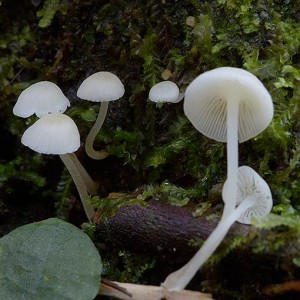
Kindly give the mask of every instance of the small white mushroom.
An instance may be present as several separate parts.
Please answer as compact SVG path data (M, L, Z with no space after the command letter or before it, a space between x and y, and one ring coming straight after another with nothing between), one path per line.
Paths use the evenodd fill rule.
M22 144L39 153L59 155L69 172L76 186L86 214L90 221L94 213L94 208L88 203L86 201L89 191L94 191L95 187L92 180L84 169L74 153L80 146L80 135L77 127L74 121L70 117L58 112L56 113L48 114L43 116L27 129L22 136L21 140Z
M149 93L149 99L154 102L165 102L176 103L182 100L184 95L183 93L180 93L178 86L174 82L167 80L155 84L150 90Z
M261 218L267 215L271 210L273 205L272 200L271 192L269 187L267 183L251 168L247 166L242 166L238 168L238 174L237 203L238 207L243 203L244 206L247 203L251 204L251 200L254 204L252 205L240 215L237 221L244 224L251 224L251 220L254 218ZM222 193L230 193L229 188L228 179L224 185Z
M63 93L61 89L54 83L49 81L41 81L36 83L29 86L29 87L22 91L18 98L16 103L13 108L13 113L17 116L21 117L26 118L34 114L40 117L46 114L57 112L65 112L70 103Z
M229 67L221 67L204 73L200 75L190 83L185 92L184 109L185 114L197 130L208 137L221 142L227 142L227 175L230 193L226 193L229 199L224 199L225 205L223 215L225 219L232 212L235 206L238 162L238 142L243 142L261 133L270 123L273 117L273 104L270 94L259 79L248 71L239 68Z
M104 151L96 151L93 146L95 138L102 126L104 121L107 114L108 106L109 102L117 100L123 96L125 91L124 86L120 79L114 74L110 72L105 71L101 71L91 75L84 80L79 87L77 92L77 96L82 99L95 102L101 102L100 109L97 118L86 139L85 146L86 153L92 158L99 160L107 157L108 153Z
M188 263L178 270L168 275L163 284L161 284L171 291L179 291L184 289L199 269L215 251L226 235L233 223L236 221L242 222L249 225L252 217L261 218L267 215L272 210L272 196L268 185L254 170L246 166L238 167L238 186L237 193L238 197L237 201L238 205L228 216L227 218L220 222L199 250ZM224 187L225 193L229 188L228 181L226 181Z

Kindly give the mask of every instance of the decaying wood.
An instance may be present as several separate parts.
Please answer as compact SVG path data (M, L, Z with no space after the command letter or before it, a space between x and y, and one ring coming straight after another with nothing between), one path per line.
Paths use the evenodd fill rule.
M146 206L134 205L120 208L115 215L105 220L96 220L96 238L100 243L104 243L108 251L118 249L126 249L135 254L143 254L147 257L155 258L156 262L154 271L157 276L154 283L150 281L153 285L159 285L167 275L180 267L194 255L197 249L189 244L191 240L201 239L205 240L211 233L217 225L218 219L214 220L209 219L205 216L193 217L194 207L175 207L163 202L153 200ZM223 289L231 289L247 295L248 299L260 299L264 296L270 297L274 293L273 284L280 282L297 280L297 269L293 264L291 258L298 250L298 244L292 239L276 251L261 253L255 251L257 245L277 242L277 233L266 230L261 230L252 226L235 223L231 228L220 246L225 251L236 236L250 237L248 245L241 247L212 268L203 272L199 272L198 277L187 287L192 290L201 290L207 284L219 287L221 281ZM282 291L287 285L280 286ZM275 289L277 294L279 289Z
M102 283L99 291L99 295L109 296L124 300L169 300L187 300L185 299L194 300L206 300L213 299L210 294L203 293L194 291L185 290L178 292L170 292L165 288L161 286L143 285L127 283L115 282L110 282L114 285L103 282Z
M108 241L119 247L142 253L150 253L155 256L172 258L176 258L177 262L181 259L185 260L195 253L195 248L189 245L191 240L201 239L205 240L217 225L217 221L208 220L205 216L199 217L193 217L194 207L176 207L169 204L152 200L148 206L133 205L120 208L114 216L104 221L97 221L97 229L96 233L100 240ZM250 230L250 226L240 224L236 223L231 229L228 235L247 235Z
M276 284L269 286L264 289L264 294L270 297L276 297L287 294L291 294L292 293L296 295L297 294L298 295L297 298L299 297L300 299L300 280L293 280L291 281L285 282L280 284Z

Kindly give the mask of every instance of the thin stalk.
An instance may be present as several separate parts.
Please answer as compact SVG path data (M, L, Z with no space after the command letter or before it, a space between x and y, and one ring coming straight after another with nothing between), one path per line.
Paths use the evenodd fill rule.
M102 102L100 106L100 109L95 122L88 135L86 139L85 146L85 150L88 156L94 159L99 160L106 158L109 154L105 151L96 151L93 146L96 136L100 130L105 120L107 114L109 101L106 102Z
M227 219L234 209L236 205L237 185L238 163L238 128L239 110L239 106L238 102L234 101L228 101L227 106L227 171L228 191L230 192L224 195L224 203L225 203L221 221Z
M214 252L226 235L232 225L247 209L251 207L254 203L253 197L246 197L244 201L240 203L238 207L233 210L227 219L219 222L217 226L195 255L194 255L190 261L178 270L168 275L162 285L169 289L171 291L179 291L184 289L200 268Z
M80 197L84 210L89 221L91 221L92 218L94 214L94 210L91 204L90 205L87 201L89 195L87 189L87 187L85 183L78 170L69 154L62 154L60 155L59 155L64 164L68 170L74 182Z
M85 185L88 193L91 195L97 195L97 188L98 188L97 184L91 177L81 163L75 153L70 153L69 156L81 177L84 182Z

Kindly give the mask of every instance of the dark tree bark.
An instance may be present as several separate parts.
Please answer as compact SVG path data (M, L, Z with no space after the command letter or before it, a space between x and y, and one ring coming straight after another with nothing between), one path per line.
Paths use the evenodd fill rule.
M195 208L191 206L185 207L176 207L166 203L153 200L147 206L133 205L120 208L114 216L104 221L97 221L97 235L99 239L111 242L116 246L140 253L151 253L151 255L163 258L175 259L177 261L186 261L197 249L189 244L191 240L205 240L217 225L218 220L212 221L205 216L195 218L192 214ZM228 238L233 235L247 235L252 227L243 224L235 223L228 234Z

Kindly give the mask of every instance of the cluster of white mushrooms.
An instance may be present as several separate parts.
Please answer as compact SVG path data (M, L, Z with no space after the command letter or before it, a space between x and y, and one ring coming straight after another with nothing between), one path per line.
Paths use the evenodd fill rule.
M27 118L32 115L36 114L39 119L24 132L21 139L22 144L39 153L46 154L59 155L69 172L76 186L86 214L90 221L94 214L94 209L87 200L89 195L97 195L97 185L92 179L80 162L74 152L80 148L80 133L74 121L64 113L70 105L70 101L65 96L60 88L52 82L46 81L40 81L26 88L19 96L12 112L19 117ZM124 92L124 86L118 77L114 73L102 71L94 74L86 78L79 87L77 92L77 96L82 99L97 102L101 102L100 110L95 123L87 137L85 147L87 154L94 159L104 159L108 154L104 151L96 151L93 147L93 142L105 119L109 101L117 100L123 96Z
M217 141L227 143L227 179L224 184L222 195L224 203L224 209L222 217L215 229L192 259L180 269L168 275L161 286L171 291L180 291L184 289L199 269L213 253L221 242L235 221L250 225L252 217L261 218L268 214L272 208L272 195L266 182L251 167L238 165L238 143L246 141L256 136L268 127L273 117L273 105L271 96L260 80L248 71L242 69L230 67L222 67L204 73L200 75L190 83L184 94L180 92L178 86L173 82L166 80L155 85L149 90L149 99L154 102L166 102L175 103L181 101L184 97L184 113L196 129L204 135ZM35 114L39 119L24 132L21 142L33 150L45 154L58 154L71 174L78 191L88 219L92 219L94 212L93 207L86 201L89 195L97 194L97 186L81 164L74 152L80 147L80 136L77 126L71 118L63 113L71 104L58 86L48 81L41 81L30 86L21 93L13 109L15 115L25 118ZM110 72L101 71L91 75L84 80L77 91L77 96L82 99L101 103L98 116L94 125L86 138L85 149L87 154L94 159L103 159L109 154L104 151L96 151L93 146L94 140L104 121L108 110L108 102L121 98L124 94L124 86L118 77Z

